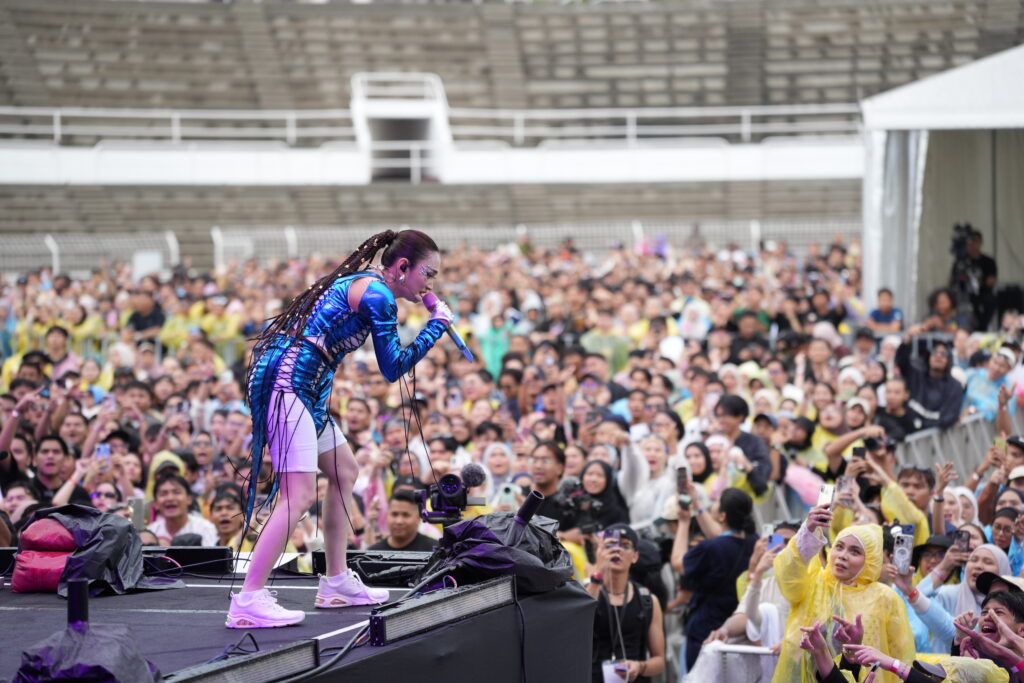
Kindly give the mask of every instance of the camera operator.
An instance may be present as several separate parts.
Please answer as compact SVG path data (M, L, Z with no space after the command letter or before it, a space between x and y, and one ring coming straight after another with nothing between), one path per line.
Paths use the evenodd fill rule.
M592 460L585 465L582 473L580 486L572 491L559 490L555 500L563 506L565 530L558 535L564 540L581 544L596 532L616 524L627 524L629 520L629 512L624 500L615 483L613 468L607 463L600 460Z
M987 330L995 309L996 301L994 292L997 281L997 264L993 258L981 252L983 238L980 232L973 229L969 224L965 226L967 234L963 244L962 252L957 253L957 237L954 238L954 253L957 257L953 265L950 280L950 286L962 294L966 294L970 302L973 314L974 330L979 331Z
M635 531L626 524L615 524L606 529L597 547L596 571L586 589L598 602L594 622L592 666L592 680L596 683L604 682L604 667L611 667L626 681L648 681L649 677L661 673L664 667L665 642L662 611L659 601L650 591L629 579L630 567L639 560L638 545L639 539Z
M536 514L557 520L560 525L560 530L568 529L569 512L556 498L565 468L565 458L564 451L557 443L550 441L543 441L535 446L531 452L529 458L530 474L533 480L533 488L546 497L538 507Z

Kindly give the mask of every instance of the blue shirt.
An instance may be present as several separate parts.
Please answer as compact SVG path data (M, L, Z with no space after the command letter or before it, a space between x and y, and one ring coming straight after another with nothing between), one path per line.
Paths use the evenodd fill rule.
M1008 380L1007 374L995 381L989 380L987 368L976 368L968 371L963 401L961 410L972 406L989 421L994 420L998 411L998 391ZM1009 401L1008 410L1011 415L1014 413L1015 401Z
M873 309L869 314L870 319L874 322L884 324L896 321L902 325L904 322L904 315L901 309L897 308L892 308L886 314L879 309Z

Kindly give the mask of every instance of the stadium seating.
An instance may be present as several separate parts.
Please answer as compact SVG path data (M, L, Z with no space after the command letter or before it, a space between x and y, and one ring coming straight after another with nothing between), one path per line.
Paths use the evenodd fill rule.
M0 186L0 210L4 232L17 233L100 231L131 231L141 227L176 231L183 253L199 266L212 265L209 228L214 225L396 225L414 219L418 224L497 225L626 220L673 221L705 221L836 217L854 220L860 213L860 183L856 180L710 183L673 183L642 185L530 185L462 186L385 184L362 187L109 187Z
M430 71L442 76L452 106L549 108L737 105L852 101L1024 42L1024 5L1017 0L800 0L711 2L707 0L591 5L512 4L369 4L115 2L110 0L0 0L0 104L172 108L335 108L349 105L349 76L360 71Z

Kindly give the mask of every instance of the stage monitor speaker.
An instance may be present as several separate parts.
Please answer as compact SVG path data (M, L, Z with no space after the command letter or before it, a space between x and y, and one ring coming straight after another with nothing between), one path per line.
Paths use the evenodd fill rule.
M408 587L418 570L425 566L432 554L432 552L392 550L350 550L347 555L347 566L357 573L365 583L376 586ZM314 551L312 555L312 568L314 574L326 574L326 563L323 551ZM285 564L286 568L296 569Z
M191 683L236 683L240 681L269 681L289 677L316 668L320 663L319 640L310 639L284 646L278 649L230 658L217 662L199 665L181 670L165 677L165 681L176 683L187 681Z
M457 621L511 604L515 599L513 577L497 577L478 584L472 584L452 589L442 589L413 598L392 606L386 606L374 609L370 617L370 644L383 645Z

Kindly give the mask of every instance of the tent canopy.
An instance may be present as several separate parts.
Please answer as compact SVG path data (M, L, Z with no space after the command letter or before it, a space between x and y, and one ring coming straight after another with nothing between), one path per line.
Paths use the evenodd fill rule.
M1024 128L1024 46L1019 46L965 65L886 92L862 101L863 120L866 128L876 130L935 130Z

